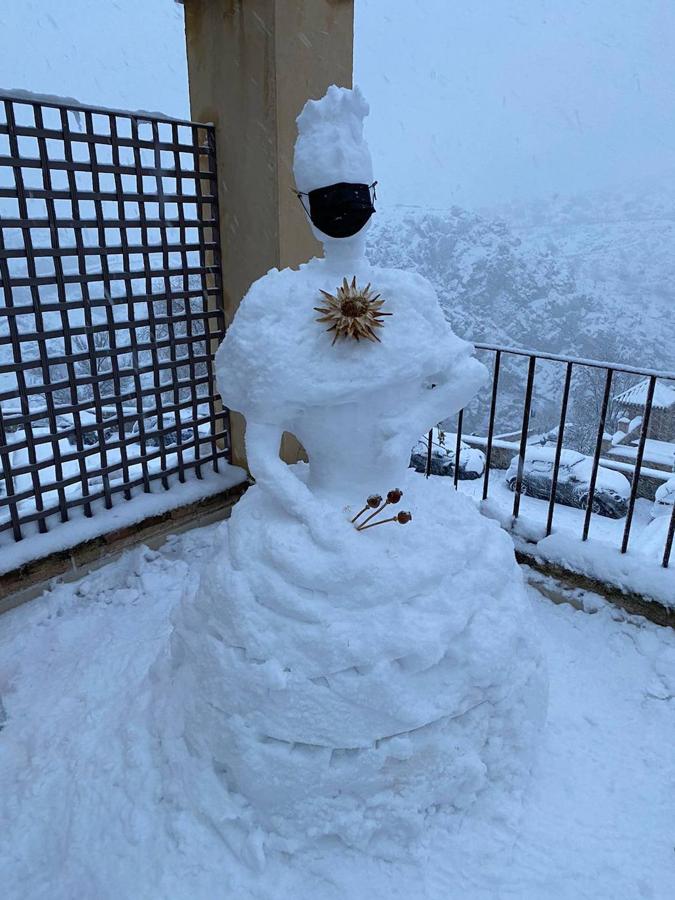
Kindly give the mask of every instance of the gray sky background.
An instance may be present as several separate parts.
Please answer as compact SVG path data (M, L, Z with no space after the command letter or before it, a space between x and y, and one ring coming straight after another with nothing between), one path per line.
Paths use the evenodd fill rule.
M411 0L356 0L356 78L372 104L368 130L383 200L433 206L484 206L512 199L630 185L675 175L675 2L669 0ZM181 8L169 0L5 0L0 7L0 86L73 96L83 102L188 116L187 78Z

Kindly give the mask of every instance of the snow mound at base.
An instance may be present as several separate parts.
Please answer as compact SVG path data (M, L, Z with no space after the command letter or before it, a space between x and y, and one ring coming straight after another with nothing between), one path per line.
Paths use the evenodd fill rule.
M527 599L510 540L496 524L480 516L470 501L450 488L409 473L403 506L414 511L414 522L405 527L390 524L358 534L349 522L351 511L325 508L326 520L335 522L333 544L319 548L304 524L284 514L255 486L217 533L212 558L204 570L195 600L178 611L172 645L173 684L177 694L173 708L184 710L184 733L193 755L218 775L223 787L248 801L254 821L289 849L322 836L336 836L352 846L367 847L372 840L406 844L421 827L428 812L440 806L450 810L463 810L492 785L513 792L529 762L546 707L546 681L541 656L533 640Z
M641 554L657 559L661 561L664 555L670 524L670 515L664 515L656 518L648 524L648 525L639 535L634 542L634 549Z

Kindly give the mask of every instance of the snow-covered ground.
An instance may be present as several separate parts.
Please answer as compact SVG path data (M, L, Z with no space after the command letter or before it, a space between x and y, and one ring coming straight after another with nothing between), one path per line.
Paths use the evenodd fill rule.
M616 519L593 513L589 533L590 538L596 538L613 547L620 547L626 521L625 517ZM586 510L556 503L554 509L553 525L555 530L561 530L581 539ZM525 495L521 496L519 517L534 530L544 532L548 513L548 501ZM514 494L505 484L505 470L491 468L489 483L489 498L507 514L513 510ZM635 537L643 531L649 523L653 502L639 497L636 501L631 529L631 534ZM483 478L475 480L459 480L459 489L477 499L482 498L483 486Z
M406 861L370 858L338 846L326 846L291 857L269 854L262 869L241 860L255 858L255 834L243 854L226 845L207 823L181 803L180 771L168 791L156 764L162 735L153 723L151 665L168 644L171 613L186 586L195 591L198 572L210 551L214 525L171 538L159 552L140 547L74 583L54 585L43 597L0 617L0 692L4 722L0 737L0 880L6 900L141 898L235 898L239 900L402 898L409 900L515 898L519 900L671 898L675 871L675 632L626 616L597 598L577 593L574 599L594 614L551 603L532 587L532 608L550 673L550 710L540 756L517 826L484 822L474 807L459 824L435 817L422 844Z
M670 566L665 570L662 565L669 523L667 515L651 522L654 503L643 498L636 499L627 553L620 552L627 517L616 519L597 514L592 515L587 542L582 541L585 510L555 503L552 535L545 537L549 501L522 495L518 519L514 522L512 516L514 496L505 483L503 470L491 469L488 500L482 503L483 480L459 480L458 488L480 504L482 513L495 519L513 535L516 545L530 554L562 566L569 571L581 572L597 580L650 598L668 607L675 605L675 553L671 553Z

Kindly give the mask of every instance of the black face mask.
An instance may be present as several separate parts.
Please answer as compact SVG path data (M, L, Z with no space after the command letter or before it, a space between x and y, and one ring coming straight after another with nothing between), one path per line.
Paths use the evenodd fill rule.
M298 197L311 221L318 230L330 237L337 238L351 237L360 231L366 224L375 210L373 203L375 199L375 181L372 185L347 183L343 182L313 190L306 194L297 191ZM302 200L303 196L307 196L309 201L309 211ZM371 200L371 188L374 194Z

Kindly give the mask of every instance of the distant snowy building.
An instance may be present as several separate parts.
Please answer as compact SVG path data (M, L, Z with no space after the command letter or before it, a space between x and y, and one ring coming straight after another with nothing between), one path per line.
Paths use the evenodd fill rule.
M644 450L643 465L647 468L669 472L675 471L675 384L657 380L655 387L647 437ZM613 398L621 413L616 433L603 443L603 455L610 459L634 464L637 454L650 379L644 379Z
M649 425L648 437L656 441L671 442L675 441L675 384L659 380L655 386ZM649 384L649 379L644 379L627 390L615 396L614 400L620 408L623 416L631 422L637 417L641 419L644 414Z

